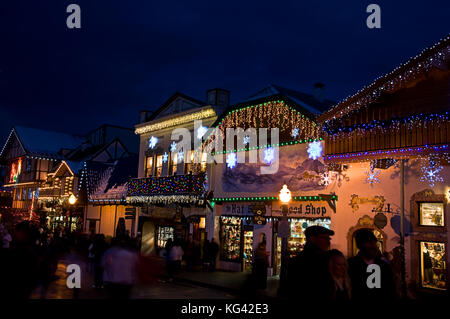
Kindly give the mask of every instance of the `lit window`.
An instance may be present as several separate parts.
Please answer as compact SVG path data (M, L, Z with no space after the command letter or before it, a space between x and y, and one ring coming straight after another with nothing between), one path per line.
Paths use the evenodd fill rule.
M446 282L447 280L446 276L447 268L446 270L445 249L445 243L429 242L420 242L420 246L421 274L421 283L422 287L445 290L446 288Z
M420 214L420 225L425 226L444 226L444 203L420 203L419 209L420 211L419 216Z
M177 172L177 167L178 163L177 160L178 154L176 153L172 153L172 163L171 168L172 166L171 173L173 175L175 175Z
M148 177L152 176L153 172L153 158L152 156L148 156L146 159L146 169L145 176Z
M207 164L207 153L202 153L201 164L201 172L206 172Z
M155 176L159 177L160 176L162 175L162 171L163 157L164 156L160 155L158 157L157 155L156 162L156 169Z

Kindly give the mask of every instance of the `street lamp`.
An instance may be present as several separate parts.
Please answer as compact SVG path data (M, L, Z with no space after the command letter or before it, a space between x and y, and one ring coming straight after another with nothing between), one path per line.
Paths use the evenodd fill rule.
M282 238L281 256L281 260L280 281L281 289L285 289L284 285L286 284L287 269L287 265L289 260L287 246L288 242L288 238L290 235L290 226L287 219L288 208L288 204L292 199L291 193L286 184L280 189L279 198L282 204L281 209L282 207L282 219L278 226L278 233Z
M71 232L72 220L72 206L76 203L77 199L73 194L71 194L68 200L68 201L71 206L69 210L69 232Z

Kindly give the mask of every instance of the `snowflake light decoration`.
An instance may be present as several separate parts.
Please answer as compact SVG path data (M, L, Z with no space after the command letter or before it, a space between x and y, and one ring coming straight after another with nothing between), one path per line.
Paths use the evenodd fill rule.
M267 164L271 164L274 161L275 157L275 149L273 147L269 147L264 150L264 160Z
M292 131L291 135L293 138L297 138L299 135L299 129L298 127L294 127Z
M379 177L380 173L380 171L378 170L370 169L366 171L365 170L366 179L364 182L364 183L369 184L372 189L374 185L375 184L380 183L381 181Z
M235 153L229 153L226 159L227 167L231 169L235 167L237 162L237 154Z
M152 137L149 140L149 148L154 149L154 148L156 145L158 141L158 138L154 136L150 136Z
M249 144L250 142L250 137L249 135L245 135L243 140L243 144L244 146Z
M423 175L420 177L420 181L424 182L428 182L430 187L434 187L435 183L444 181L440 173L442 171L443 167L438 163L436 163L434 159L430 158L428 165L426 165L422 166L422 171Z
M197 139L202 139L202 138L206 133L208 129L204 126L200 126L197 130Z
M177 146L177 142L176 144L174 140L170 146L170 150L172 153L176 151Z
M308 155L309 153L309 158L311 158L314 160L315 160L321 156L322 152L322 146L320 142L318 141L313 142L309 143L307 151Z
M326 172L322 174L320 174L320 178L319 185L325 186L325 187L329 185L331 182L332 177L330 173Z
M177 158L177 160L179 163L183 161L184 159L184 152L182 148L178 153Z
M167 163L168 161L168 156L167 152L165 152L162 157L162 159L163 163Z

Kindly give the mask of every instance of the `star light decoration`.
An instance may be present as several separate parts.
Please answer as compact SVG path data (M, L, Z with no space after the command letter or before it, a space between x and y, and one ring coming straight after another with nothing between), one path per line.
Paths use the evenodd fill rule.
M172 153L176 151L177 145L178 144L174 141L173 141L170 146L170 150Z
M158 141L158 138L154 136L150 136L152 137L149 140L149 148L154 149L154 148L156 145Z
M204 126L200 126L197 130L197 139L200 139L201 141L202 138L206 133L208 129L208 128Z
M244 146L249 144L250 142L250 137L249 135L245 135L243 140L243 144Z
M293 138L297 138L299 135L299 129L298 127L294 127L292 131L291 135Z
M231 169L232 169L236 166L237 160L237 154L235 153L228 153L226 159L227 167Z
M310 143L309 143L307 151L308 155L309 153L309 158L315 160L320 157L321 157L322 151L322 147L321 142L317 141L315 141Z
M325 186L325 187L329 185L330 184L332 179L332 175L328 172L326 172L321 174L320 173L320 178L319 185Z
M420 181L424 182L428 182L430 187L434 187L435 183L444 181L440 174L441 170L442 172L443 166L436 162L434 158L430 158L428 164L422 166L422 171L423 175L420 177Z
M274 161L275 157L275 149L273 147L269 147L264 150L264 160L267 164L271 164Z
M178 151L177 159L178 163L182 162L184 159L184 153L183 149L180 149L179 153Z
M379 170L375 170L372 166L369 170L365 171L366 179L364 182L365 184L369 184L372 189L374 185L375 184L380 183L381 181L379 177L380 173L380 171Z
M167 163L168 161L168 157L169 157L167 153L168 152L165 152L162 157L162 159L163 163Z

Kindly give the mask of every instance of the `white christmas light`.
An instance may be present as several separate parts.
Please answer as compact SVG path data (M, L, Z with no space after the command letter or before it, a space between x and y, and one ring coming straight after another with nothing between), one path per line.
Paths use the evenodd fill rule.
M231 169L235 167L237 162L237 157L236 153L229 153L228 155L227 153L226 164L227 162L227 167Z
M204 126L200 126L197 130L197 139L202 139L202 138L206 133L208 129Z
M244 146L249 144L250 140L250 136L249 135L245 135L244 139L243 140L243 144Z
M176 144L174 140L170 146L170 150L172 153L176 151L177 146L177 142Z
M178 153L177 160L178 162L182 162L184 159L184 152L182 148Z
M322 152L322 146L320 142L318 141L313 142L309 143L307 151L308 155L309 153L309 158L311 158L314 160L315 160L321 156Z
M292 134L290 135L294 138L297 138L299 134L299 129L298 127L294 127L293 131L292 129Z
M158 141L158 138L153 136L151 136L151 138L149 140L149 148L154 149L154 148L156 145Z
M264 150L264 160L267 164L271 164L275 158L275 149L273 147L269 147Z
M162 157L162 159L163 163L167 163L168 161L168 156L167 152L165 152Z

